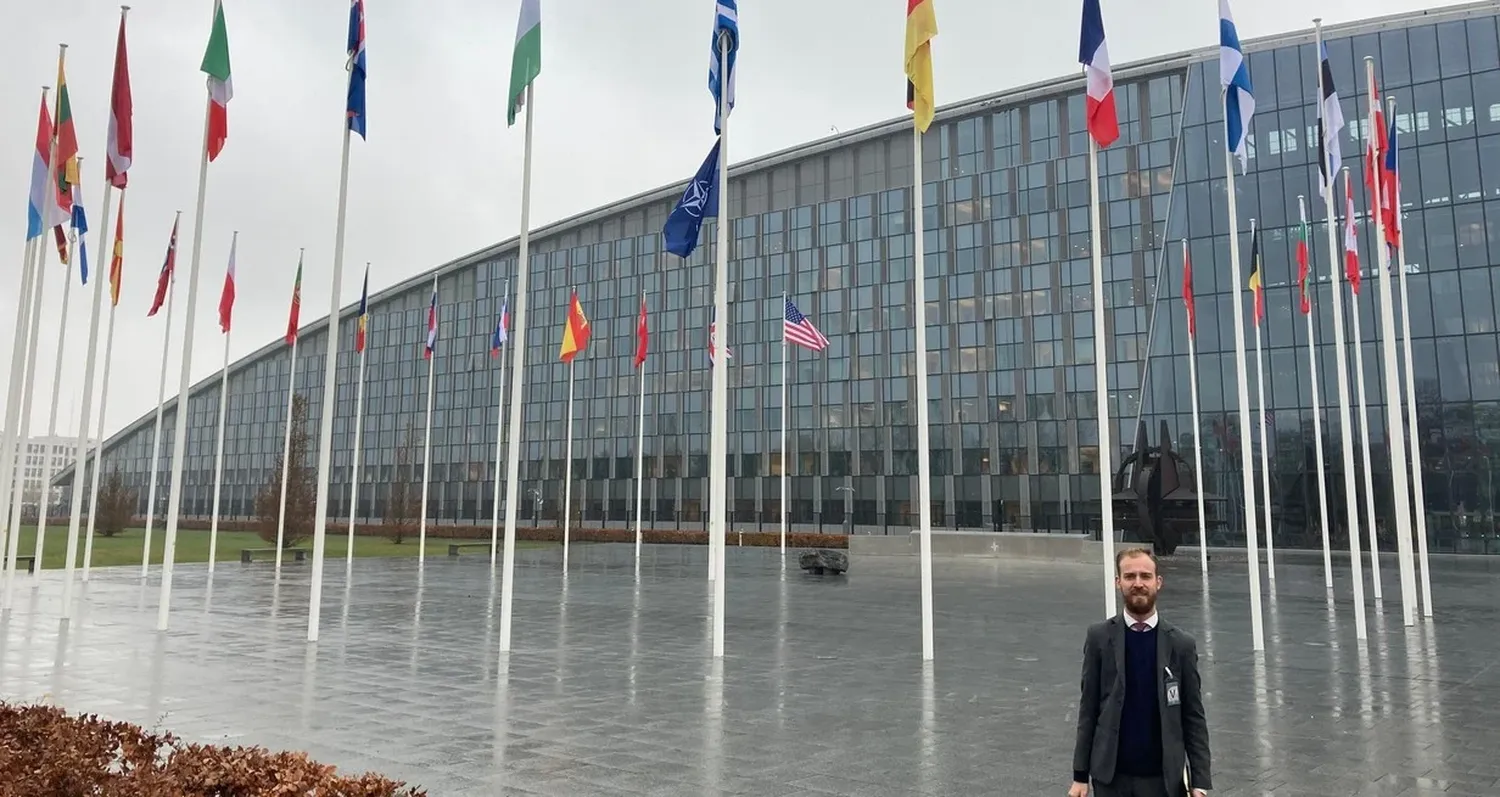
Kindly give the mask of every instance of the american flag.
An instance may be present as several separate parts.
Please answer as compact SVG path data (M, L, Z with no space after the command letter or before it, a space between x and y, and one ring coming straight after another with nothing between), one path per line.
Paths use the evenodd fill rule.
M813 351L822 351L829 346L829 341L801 312L795 305L789 297L785 301L784 330L784 339L787 343L803 347Z

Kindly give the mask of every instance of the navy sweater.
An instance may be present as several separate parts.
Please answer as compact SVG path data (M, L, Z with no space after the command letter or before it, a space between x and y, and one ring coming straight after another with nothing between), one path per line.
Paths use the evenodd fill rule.
M1116 771L1121 774L1140 777L1162 776L1162 748L1160 707L1158 695L1157 629L1139 632L1127 628L1125 632L1125 677L1126 685L1121 722Z

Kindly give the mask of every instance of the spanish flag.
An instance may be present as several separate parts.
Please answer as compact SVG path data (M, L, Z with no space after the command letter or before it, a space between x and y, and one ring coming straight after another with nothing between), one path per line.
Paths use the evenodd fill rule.
M905 40L905 70L907 77L907 108L913 111L916 130L924 134L933 120L935 109L930 41L938 34L933 0L907 0L908 7Z
M1248 285L1254 296L1254 317L1257 327L1265 317L1265 308L1262 277L1262 266L1259 248L1259 237L1258 232L1252 232L1252 246L1250 260L1250 273Z
M575 290L571 296L569 309L564 330L560 353L560 361L567 363L571 363L578 353L582 351L588 344L591 332L590 324Z

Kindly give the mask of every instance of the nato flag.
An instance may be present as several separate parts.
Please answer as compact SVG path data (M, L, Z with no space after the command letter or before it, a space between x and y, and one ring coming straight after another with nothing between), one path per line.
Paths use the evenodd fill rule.
M717 139L714 145L665 223L663 233L666 250L684 258L689 257L697 245L703 218L716 216L718 207L719 143Z

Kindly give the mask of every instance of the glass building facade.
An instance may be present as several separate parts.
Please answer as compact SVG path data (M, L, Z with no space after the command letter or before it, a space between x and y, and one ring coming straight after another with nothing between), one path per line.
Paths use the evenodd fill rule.
M1101 456L1095 390L1087 155L1082 79L1070 78L943 108L923 143L923 218L913 219L911 128L908 117L752 161L731 170L730 510L737 529L777 528L782 468L790 474L790 516L798 528L905 530L917 519L913 224L924 224L934 525L978 529L1085 529L1097 526ZM1354 176L1367 289L1360 300L1371 446L1380 516L1391 515L1373 260L1361 161L1366 139L1363 56L1375 56L1383 91L1396 99L1421 451L1433 550L1500 551L1492 525L1500 435L1500 269L1500 47L1493 3L1347 25L1324 32L1347 119L1342 151ZM582 523L623 525L633 517L638 376L632 365L640 293L645 292L651 330L644 459L646 521L660 528L702 528L708 482L712 219L689 260L662 253L659 231L682 186L664 188L532 233L520 515L529 523L556 520L562 509L568 367L557 360L569 293L576 286L593 325L593 342L575 364L574 514ZM1138 416L1156 433L1164 420L1182 454L1202 437L1206 488L1222 497L1227 540L1242 539L1239 461L1240 432L1230 302L1249 294L1230 280L1224 147L1215 48L1116 70L1122 138L1100 156L1110 412L1120 457L1133 446ZM1251 217L1262 228L1268 320L1264 326L1275 540L1280 547L1317 546L1312 394L1293 260L1301 195L1314 222L1315 316L1332 514L1342 518L1343 486L1329 295L1326 208L1317 193L1316 64L1311 31L1246 43L1257 101L1248 171L1237 183L1243 248ZM430 516L442 523L488 523L493 499L500 369L487 344L517 257L512 240L372 296L358 516L380 519L408 432L420 464L427 366L422 357L426 308L435 274L440 304ZM318 429L327 323L305 329L295 365L279 341L231 366L223 512L248 517L280 450L290 368ZM183 511L200 517L210 512L219 375L193 389ZM331 515L347 517L357 369L351 307L341 318ZM145 507L155 420L149 414L106 442L105 468L119 467ZM827 352L789 351L787 451L780 445L782 292L829 337ZM1195 271L1202 428L1192 429L1178 239L1188 239ZM159 445L170 454L172 408Z

